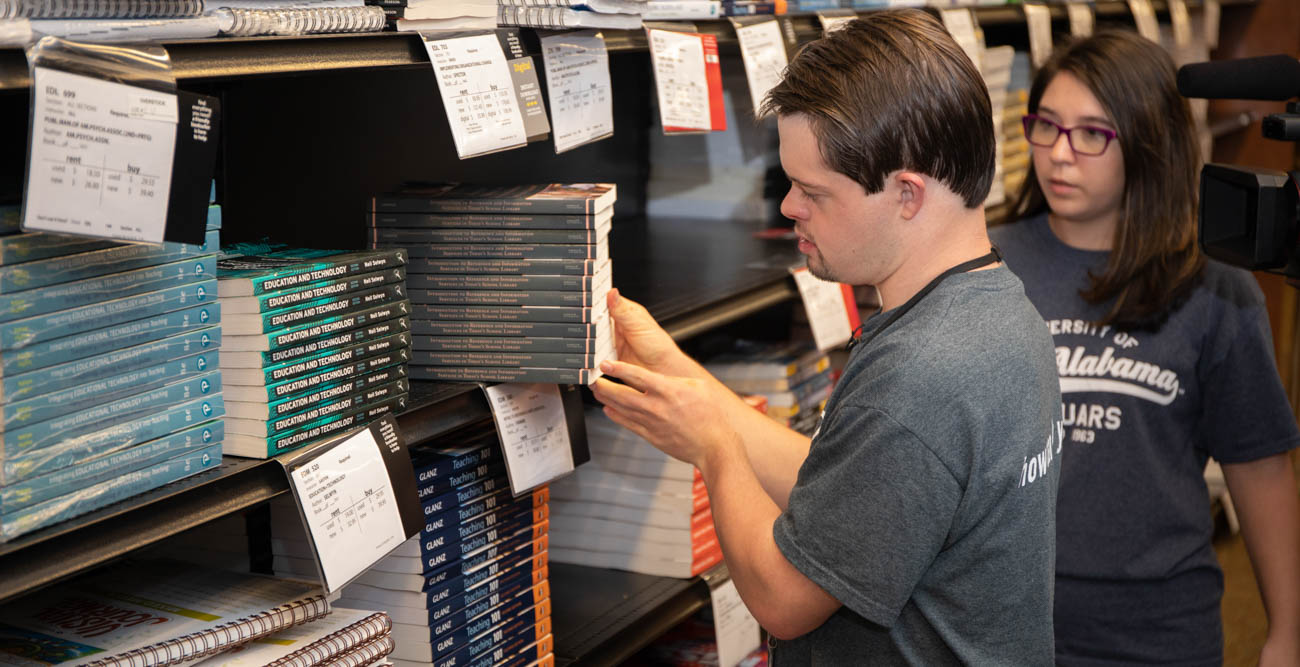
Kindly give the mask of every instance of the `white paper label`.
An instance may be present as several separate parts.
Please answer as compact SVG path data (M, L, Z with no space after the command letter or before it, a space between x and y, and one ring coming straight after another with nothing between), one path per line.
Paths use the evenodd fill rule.
M523 119L518 107L512 77L498 38L490 34L438 40L423 40L432 63L459 157L464 158L523 146L527 140Z
M319 559L327 591L335 591L400 545L406 538L384 459L370 430L366 428L311 461L293 470L290 476Z
M664 127L700 130L709 130L712 125L703 43L698 35L651 29L647 30L654 68L661 122Z
M169 199L177 128L177 96L37 66L33 80L33 131L25 201L25 229L158 243L163 241Z
M981 58L979 41L976 31L975 17L969 8L956 8L954 9L941 9L940 14L945 27L954 39L972 61L978 71L982 71L980 67Z
M1149 0L1128 0L1130 10L1133 15L1139 34L1154 42L1159 43L1160 39L1158 22L1153 8Z
M1192 35L1189 12L1184 0L1168 0L1169 8L1174 39L1177 46L1186 46L1192 41Z
M1221 7L1219 0L1204 0L1203 8L1204 14L1204 36L1207 47L1211 49L1217 48L1219 42L1220 22Z
M556 152L560 153L613 134L612 98L607 49L603 37L595 30L543 36L541 41L546 73Z
M559 387L553 384L500 384L487 387L486 390L503 449L512 492L517 495L575 470L568 429Z
M1032 63L1035 68L1042 66L1050 56L1053 48L1050 10L1046 5L1032 4L1024 4L1023 9L1025 14L1028 30Z
M1094 17L1092 9L1090 5L1083 3L1071 3L1066 6L1070 25L1071 35L1080 38L1085 38L1091 36L1093 32L1094 21Z
M855 15L830 15L818 13L818 17L824 33L829 33L842 28L857 18Z
M711 591L711 598L717 644L717 654L719 667L734 667L762 644L759 624L746 607L737 590L733 580L729 579Z
M757 112L769 91L780 82L782 74L788 64L788 60L780 28L776 20L772 19L748 25L736 25L735 28L740 45L742 57L750 90L753 109Z
M843 284L825 281L815 276L805 267L791 270L802 298L815 342L819 350L829 350L847 342L852 337L852 329Z

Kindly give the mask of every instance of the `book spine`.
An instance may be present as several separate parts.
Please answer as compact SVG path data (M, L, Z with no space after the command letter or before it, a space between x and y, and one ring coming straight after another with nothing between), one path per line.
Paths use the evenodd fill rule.
M266 334L270 350L275 351L306 345L308 341L372 323L410 315L409 301L401 300L334 317L321 319L287 331Z
M424 290L416 289L410 291L409 298L413 304L443 306L465 305L502 306L507 305L528 306L594 307L594 300L604 300L606 292L574 291L509 291L487 290Z
M475 199L471 198L435 197L395 194L384 194L373 197L371 210L377 213L499 214L524 214L561 215L570 214L591 215L596 213L594 199L530 199L526 196L531 193L520 190L517 196L510 196Z
M371 373L350 378L286 397L278 401L265 402L247 401L233 401L229 397L233 389L227 388L228 410L236 403L240 405L240 414L230 411L233 417L241 418L272 419L300 411L311 405L364 390L368 388L405 379L407 370L404 365L398 364L381 368Z
M291 397L313 390L344 382L366 374L404 364L410 354L404 355L381 355L372 359L339 367L325 369L315 374L307 375L265 387L267 398L273 400Z
M412 341L413 358L418 358L420 352L442 352L459 351L497 353L552 353L593 354L604 346L610 346L608 335L598 338L539 338L503 337L413 336Z
M286 267L269 275L264 275L251 279L254 295L289 289L296 286L358 274L375 272L407 265L407 256L404 251L397 249L385 249L371 252L362 257L352 254L332 262L328 257L316 259L308 266L296 266Z
M402 266L382 271L343 277L324 282L312 283L300 289L279 291L251 297L238 297L230 301L240 303L240 309L227 308L227 313L266 312L300 306L347 293L376 288L383 285L402 282L405 278L405 271Z
M472 604L511 584L517 578L535 583L545 577L546 559L545 554L534 555L511 554L472 569L467 569L456 563L425 576L426 607L431 610L445 607L443 615L464 604Z
M503 322L484 322L468 320L437 320L412 318L411 323L411 330L414 336L492 338L500 337L511 338L528 337L590 339L609 336L609 328L601 322L593 323Z
M116 246L114 242L58 234L36 233L24 233L0 237L0 265L7 265L96 250Z
M166 242L160 245L130 244L95 251L57 257L8 266L0 266L0 293L19 291L176 261L187 258L215 253L219 247L219 230L209 230L206 235L204 244L198 246L187 244Z
M427 605L429 626L434 627L458 615L464 618L463 613L467 606L486 602L490 608L499 604L526 587L531 587L531 573L527 565L521 565L485 582L472 589L462 590L453 595L434 600L432 596L434 591L430 590L430 601ZM458 578L453 582L449 582L435 590L441 596L454 585L463 582L463 578Z
M606 357L602 354L576 354L533 352L485 352L463 351L435 352L427 351L412 351L410 363L415 366L468 366L487 367L569 369L586 369L595 368L598 363Z
M517 613L523 609L523 603L518 597L526 581L516 578L508 588L489 596L477 603L455 609L445 616L433 620L430 624L431 641L437 642L443 637L463 628L467 635L474 629L466 626L473 618L495 608L504 615Z
M478 470L480 466L500 463L499 449L492 443L484 442L475 448L450 456L440 456L418 459L414 464L418 494L423 498L433 491L439 491L452 486L458 486L471 480L457 482L458 477L468 471Z
M267 437L273 437L282 434L302 424L328 417L351 410L366 408L386 400L405 396L410 387L405 380L394 382L355 392L348 396L327 402L294 414L279 417L267 422Z
M642 20L690 20L717 19L721 14L721 3L716 0L648 0Z
M218 304L210 304L94 331L17 350L0 351L0 375L3 379L3 400L13 401L110 376L164 359L220 347L221 337L220 316Z
M8 484L54 470L164 436L194 424L224 415L224 403L220 393L191 400L157 412L136 416L44 449L37 449L22 456L6 451L0 470L3 484Z
M273 438L267 438L267 455L272 456L288 451L346 429L372 421L385 414L406 409L406 396L398 396L370 406L352 410L336 416L305 424L293 433Z
M368 326L346 330L334 335L313 340L284 349L260 352L245 352L235 356L256 355L260 366L268 367L317 355L333 350L400 333L409 333L410 323L408 318L403 317L379 322ZM249 361L237 362L239 366L247 366Z
M608 311L603 301L592 307L510 306L435 306L420 304L412 304L412 314L413 328L416 320L468 320L482 322L525 322L586 323L596 321Z
M429 366L411 366L409 369L410 377L415 380L429 380L445 382L486 382L519 383L576 384L589 385L601 376L600 372L590 369L509 368L484 367L468 368Z
M392 653L395 649L394 639L388 635L383 635L344 654L333 659L319 663L320 667L361 667L377 663L384 657Z
M423 258L441 260L448 259L481 259L545 260L549 259L570 260L603 260L608 256L607 245L599 243L572 244L455 244L422 243L403 245L413 258L419 259Z
M492 456L477 465L463 468L453 473L449 473L444 477L438 478L431 481L419 483L417 487L417 496L421 502L441 495L454 488L492 477L500 477L506 474L503 461Z
M427 518L434 517L444 512L450 512L481 497L492 494L508 487L508 479L504 475L476 481L450 490L431 499L421 500L422 514Z
M0 322L7 321L79 307L109 299L115 299L209 279L215 275L216 256L208 256L67 283L63 283L16 293L0 295Z
M485 618L476 619L463 626L460 631L451 633L448 640L436 643L434 647L434 667L450 667L467 664L484 655L490 655L493 650L501 647L506 654L510 648L521 648L525 645L535 643L550 633L549 608L548 604L543 606L546 616L539 617L537 606L530 606L493 619L490 612Z
M228 380L231 384L248 385L274 385L304 375L315 373L321 370L361 361L391 352L400 348L410 348L410 334L401 333L322 353L315 356L291 361L261 369L227 369Z
M480 274L443 275L437 274L411 274L407 280L408 290L496 290L585 291L590 290L592 286L591 276Z
M368 225L372 228L468 229L564 229L583 230L596 228L599 218L594 216L570 214L539 215L523 214L437 214L372 212L367 218Z
M278 329L313 321L325 317L405 299L405 290L403 285L398 284L352 294L347 294L312 302L296 307L263 313L227 315L224 326L228 332L255 332L270 333Z
M13 16L38 19L91 19L104 18L123 19L146 18L178 18L200 16L203 12L203 0L11 0L18 10Z
M609 230L608 225L592 229L555 230L549 229L463 229L378 227L370 230L369 239L371 243L380 246L391 244L595 244L607 237Z
M81 333L189 307L216 301L216 280L205 280L200 282L183 285L115 300L12 321L0 324L0 347L7 349L22 348L36 343Z
M589 276L595 274L601 263L587 259L507 259L503 258L489 259L440 259L412 257L407 276L414 274L430 274L451 275L474 274L541 275L556 275Z

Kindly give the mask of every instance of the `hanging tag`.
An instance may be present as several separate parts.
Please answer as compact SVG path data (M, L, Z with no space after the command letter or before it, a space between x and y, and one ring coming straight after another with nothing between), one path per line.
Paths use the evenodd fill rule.
M837 10L820 10L816 12L824 34L832 32L845 26L850 22L857 19L857 14L851 10L847 9L841 9Z
M718 667L735 667L751 653L761 646L761 636L759 624L743 602L736 588L734 580L727 578L724 582L711 588L710 592L717 648Z
M540 38L548 84L548 93L553 120L555 151L560 153L613 135L612 101L608 54L602 33L595 31L581 31L548 35Z
M851 286L822 280L811 274L807 266L790 269L803 302L815 342L819 350L828 350L846 343L861 322Z
M976 22L973 12L968 8L940 9L941 18L946 29L971 60L978 71L982 71L979 39L976 30Z
M513 494L518 495L572 472L576 465L589 460L581 396L576 387L571 385L560 386L552 384L499 384L484 387L505 457L507 472Z
M739 42L754 111L759 109L768 92L780 82L784 70L788 64L787 54L779 25L775 19L770 17L764 17L754 21L745 21L734 18L732 20Z
M1160 43L1159 26L1155 13L1150 0L1128 0L1128 4L1135 21L1139 34L1156 43Z
M1053 51L1050 8L1045 5L1027 3L1022 6L1026 19L1028 29L1031 57L1032 62L1035 68L1041 67L1048 59Z
M1204 36L1207 48L1212 49L1217 48L1219 43L1220 23L1221 6L1219 0L1204 0L1203 6Z
M1172 29L1176 46L1186 46L1192 41L1192 33L1188 9L1184 0L1168 0Z
M1091 36L1093 32L1094 20L1093 10L1090 4L1080 2L1072 3L1066 5L1070 25L1071 35L1081 39Z
M458 155L462 159L523 146L527 143L527 133L516 95L511 72L496 34L486 34L444 38L422 33L423 42L432 63Z
M423 522L410 455L403 443L394 418L388 414L367 427L306 451L286 464L291 490L308 533L326 593L338 590L422 529Z
M509 60L509 70L511 75L517 103L524 125L525 134L528 142L539 141L546 138L551 133L534 60L531 55Z
M655 76L662 127L666 134L694 132L722 131L726 129L726 122L716 36L648 28L647 33Z

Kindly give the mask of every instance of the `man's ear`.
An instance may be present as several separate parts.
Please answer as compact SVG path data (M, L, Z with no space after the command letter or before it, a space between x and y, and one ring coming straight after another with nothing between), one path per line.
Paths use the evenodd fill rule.
M901 171L894 175L895 182L898 187L901 207L901 214L904 219L910 220L917 216L923 208L926 197L926 184L923 176L915 172Z

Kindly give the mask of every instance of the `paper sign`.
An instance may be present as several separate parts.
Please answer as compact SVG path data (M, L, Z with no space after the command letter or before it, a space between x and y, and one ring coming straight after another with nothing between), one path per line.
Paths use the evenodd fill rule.
M1221 7L1219 0L1204 0L1203 6L1204 36L1207 48L1212 49L1217 48L1219 42L1220 22Z
M1171 21L1175 44L1180 47L1188 45L1192 39L1192 34L1188 9L1184 0L1168 0Z
M1083 3L1071 3L1066 5L1070 25L1071 35L1078 38L1085 38L1091 36L1093 32L1094 21L1094 17L1092 9L1090 5Z
M560 153L613 135L612 101L608 54L602 34L595 31L580 31L545 36L541 38L554 131L555 151Z
M528 55L508 61L509 69L515 91L517 104L523 120L526 137L529 142L543 139L550 133L550 126L547 119L546 110L533 58Z
M1052 33L1050 9L1044 5L1026 3L1022 6L1025 14L1029 36L1031 59L1035 68L1041 67L1048 59L1052 52Z
M575 466L564 406L559 386L551 384L499 384L485 388L505 457L508 476L513 494L517 495L573 471Z
M734 667L761 645L760 626L743 602L732 579L728 580L710 590L717 647L718 667Z
M855 12L847 10L830 10L817 12L818 19L822 27L823 33L829 33L844 27L849 23L858 18Z
M969 8L940 9L941 18L945 27L957 43L966 53L979 72L981 69L980 45L976 30L975 17Z
M36 66L31 87L33 110L27 182L24 198L23 229L157 243L164 241L177 128L177 95Z
M326 591L336 591L421 530L421 514L410 457L396 431L396 421L389 415L367 428L344 437L315 451L305 460L291 464L289 472L290 483L315 551Z
M687 33L655 29L646 29L654 68L662 126L666 133L725 130L725 115L722 108L721 80L716 39L714 35Z
M1160 42L1159 28L1156 16L1150 0L1128 0L1128 4L1135 21L1139 34L1156 43Z
M791 270L802 298L815 342L819 350L829 350L847 342L860 322L851 286L822 280L813 275L806 266Z
M458 155L461 159L522 146L528 141L524 123L517 101L513 80L498 38L493 33L445 39L426 36L423 41L433 66Z
M768 19L745 25L735 22L735 29L740 45L742 58L750 90L752 104L756 113L769 91L780 82L784 70L788 64L787 54L779 25L775 19Z

